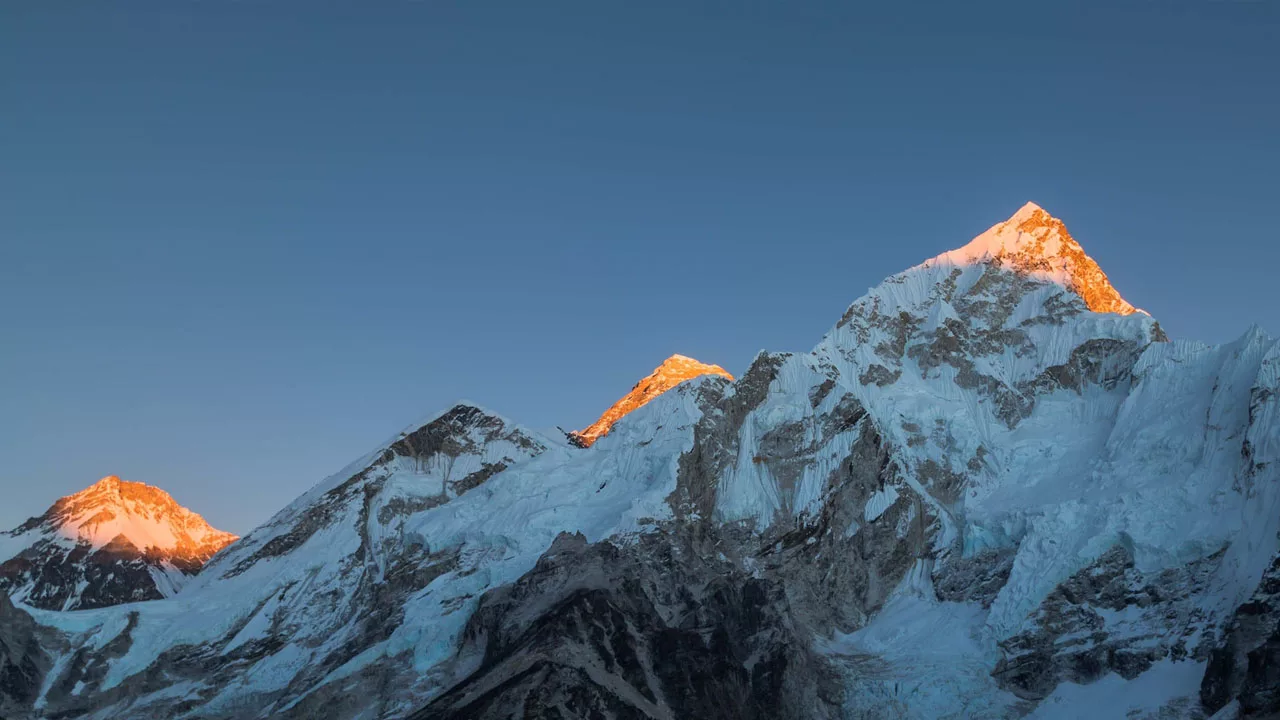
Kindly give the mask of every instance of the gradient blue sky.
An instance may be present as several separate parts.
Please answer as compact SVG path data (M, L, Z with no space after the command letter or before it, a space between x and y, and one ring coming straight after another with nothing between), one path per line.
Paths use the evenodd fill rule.
M885 276L963 243L1031 199L1062 218L1130 301L1151 311L1173 336L1226 342L1255 322L1279 332L1277 217L1280 157L1280 3L1254 2L984 3L441 3L166 2L6 3L0 18L0 526L9 527L107 473L160 485L221 528L245 533L307 488L415 420L465 396L534 427L582 427L668 354L679 352L741 372L758 349L809 350L851 301Z

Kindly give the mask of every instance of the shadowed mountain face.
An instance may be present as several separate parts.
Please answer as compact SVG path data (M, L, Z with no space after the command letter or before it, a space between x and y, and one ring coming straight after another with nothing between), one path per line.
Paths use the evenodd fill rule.
M654 372L592 427L591 442L542 435L466 403L409 428L322 483L216 557L174 598L75 613L31 611L37 623L12 625L22 639L9 714L57 718L822 718L1055 717L1267 717L1275 715L1276 557L1280 550L1280 343L1255 328L1222 347L1168 340L1153 319L1124 300L1059 220L1029 204L970 243L892 276L853 303L826 336L808 353L760 353L738 379L688 359L689 372Z
M619 717L758 718L811 717L815 704L822 704L818 691L821 679L804 643L787 629L786 617L791 608L779 579L758 579L690 544L693 539L654 533L634 547L619 547L607 542L591 545L581 536L563 535L529 573L512 585L487 595L466 628L463 652L484 657L474 674L411 717L421 720L473 717L522 717L532 712L554 716L553 708L572 708L577 716ZM522 613L532 606L542 611L531 618Z
M0 589L17 601L40 609L59 610L93 608L165 597L173 594L217 552L238 538L210 527L200 516L177 504L168 494L158 488L109 476L80 492L60 499L47 511L0 538Z

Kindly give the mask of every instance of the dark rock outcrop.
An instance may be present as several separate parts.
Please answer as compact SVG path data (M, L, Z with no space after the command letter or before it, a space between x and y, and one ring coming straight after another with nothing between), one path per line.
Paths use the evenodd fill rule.
M1185 660L1194 656L1198 648L1188 643L1201 635L1210 620L1195 601L1223 559L1223 550L1191 563L1149 576L1135 569L1131 551L1118 544L1089 566L1077 572L1052 591L1032 616L1033 628L1001 642L1004 655L992 673L1002 685L1022 698L1039 699L1051 693L1061 681L1088 685L1111 671L1127 679L1135 678L1161 659Z
M0 718L15 720L29 716L31 706L37 697L50 664L49 658L40 645L36 632L36 624L29 614L13 606L6 594L0 593Z
M700 541L662 533L646 536L637 545L587 544L582 536L562 536L531 571L514 584L488 593L469 623L460 654L481 658L470 676L411 717L417 720L472 718L662 718L753 719L834 717L840 688L793 629L786 587L774 579L752 577L739 567L689 545Z
M1280 555L1277 555L1266 572L1253 596L1239 607L1225 628L1221 644L1212 650L1200 692L1201 702L1208 713L1216 712L1233 700L1238 701L1241 716L1248 718L1280 718Z

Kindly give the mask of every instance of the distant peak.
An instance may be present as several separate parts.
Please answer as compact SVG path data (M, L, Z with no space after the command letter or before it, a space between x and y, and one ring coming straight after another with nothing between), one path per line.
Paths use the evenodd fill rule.
M164 550L192 546L216 546L215 550L235 540L237 536L214 529L199 515L180 505L163 489L145 483L121 480L118 476L109 475L80 491L59 499L43 516L31 520L17 530L24 531L42 527L70 539L87 541L98 547L121 533L140 547L152 546Z
M734 377L720 366L702 363L688 356L673 354L662 362L652 373L639 381L632 390L616 402L594 423L583 430L569 434L572 441L584 447L588 447L609 432L615 423L623 417L685 381L705 375L717 375L732 381Z
M60 502L76 499L91 502L104 503L119 498L122 487L125 483L118 476L109 475L79 491L63 498Z
M6 553L0 560L21 559L18 563L3 562L5 572L0 572L0 595L19 593L25 603L48 610L91 608L170 596L205 565L217 552L239 538L235 535L213 528L199 515L180 505L162 489L109 474L81 491L58 499L42 516L32 518L11 532L0 534Z
M673 354L664 360L654 371L650 377L666 371L673 371L687 375L686 379L706 374L714 374L723 376L733 380L732 376L720 366L702 363L695 359L681 354Z
M1024 274L1058 283L1079 295L1091 311L1130 314L1140 311L1123 299L1096 262L1088 255L1068 231L1064 223L1033 202L1027 202L1007 220L992 227L961 248L941 255L925 264L946 263L960 265L994 263Z
M64 499L73 498L87 500L95 497L100 503L118 499L125 499L163 506L180 507L166 491L146 483L121 480L118 476L108 475L86 488Z

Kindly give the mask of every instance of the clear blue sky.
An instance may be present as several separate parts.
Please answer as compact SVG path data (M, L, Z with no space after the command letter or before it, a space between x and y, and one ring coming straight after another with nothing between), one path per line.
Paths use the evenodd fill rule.
M0 16L0 526L9 527L107 473L159 485L224 529L245 533L311 485L414 420L466 397L535 427L582 427L666 356L676 351L741 372L758 349L809 350L851 301L885 276L963 243L1032 199L1062 218L1130 301L1151 311L1173 336L1223 342L1255 323L1280 333L1278 292L1280 180L1280 3L1264 2L975 3L362 3L141 2L6 3Z

